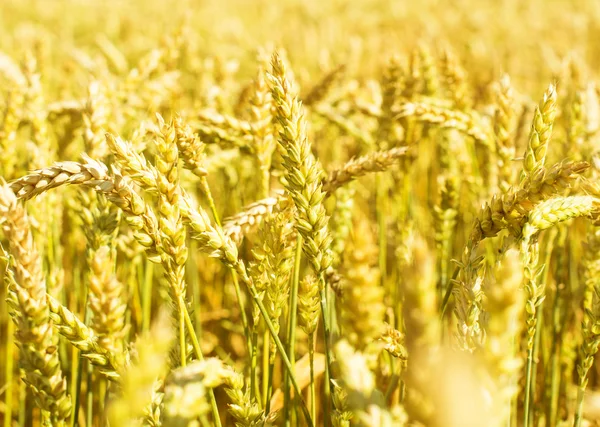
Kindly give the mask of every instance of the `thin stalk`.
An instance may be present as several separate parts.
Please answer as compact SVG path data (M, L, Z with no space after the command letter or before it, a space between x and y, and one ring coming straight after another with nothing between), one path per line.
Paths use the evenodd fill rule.
M532 384L537 384L537 367L539 363L540 357L539 352L547 348L541 344L543 338L542 334L544 317L543 316L542 305L540 305L539 310L537 314L537 326L535 339L534 344L533 361ZM536 402L536 391L535 387L532 387L531 394L532 402ZM530 417L533 425L533 418L535 407L535 405L531 405L531 413Z
M295 377L293 369L290 360L287 355L284 347L276 332L272 323L269 318L267 311L256 290L253 286L248 286L253 299L257 305L267 327L271 333L271 337L274 341L283 363L288 373L296 394L299 400L304 417L308 426L311 427L314 425L306 404L301 394L301 389Z
M185 367L187 363L186 345L185 326L185 316L184 312L187 311L185 305L181 296L178 297L179 301L179 334L180 358L180 363L182 367Z
M187 277L186 281L192 290L192 297L195 302L194 318L195 322L194 327L197 336L202 336L202 329L201 292L201 283L198 273L197 275L198 267L196 255L198 251L198 243L194 238L190 242L190 249L189 253L194 255L189 256L187 261L186 268Z
M459 267L457 266L454 271L452 277L452 278L448 284L442 303L441 310L441 319L443 319L454 287L454 280L458 277L459 271Z
M214 219L217 225L221 227L220 219L210 188L208 181L206 177L200 177L200 181L203 193L204 192Z
M535 330L535 336L533 346L528 353L526 379L524 409L524 427L529 427L529 422L533 421L532 411L534 409L531 404L534 391L531 384L535 384L537 373L534 364L535 364L536 356L539 351L540 345L542 324L543 320L543 301L537 308ZM544 265L549 265L552 249L551 251L551 246L546 246ZM548 275L548 269L546 269L544 273L544 283L547 283Z
M269 375L269 360L270 354L269 331L265 330L263 335L262 358L262 387L263 403L263 407L267 407L268 397Z
M385 396L385 401L388 402L391 400L393 394L396 390L398 386L400 383L400 376L396 374L395 374L391 376L390 383L386 391Z
M334 291L329 286L327 289L327 297L328 307L327 305L328 312L329 324L331 337L336 337L340 335L339 329L339 325L337 321L336 300L336 295Z
M74 400L74 405L71 416L70 425L73 427L76 425L77 419L77 415L79 411L80 400L79 398L80 388L81 364L79 358L79 350L74 346L72 346L71 370L73 374L71 380L71 395Z
M452 232L448 238L443 240L441 250L439 267L440 287L440 296L444 295L447 285L448 281L448 277L451 252Z
M540 305L536 314L537 318L534 343L533 347L528 351L527 362L525 393L524 410L524 421L523 426L528 427L533 418L531 412L533 408L531 404L532 396L533 392L532 385L535 382L536 372L534 368L535 352L538 350L540 337L541 323L543 316L541 316L542 306Z
M392 356L388 354L391 360L390 364L393 368L389 384L386 390L385 395L385 402L391 405L391 400L394 393L398 387L400 383L401 375L402 371L403 370L399 369L399 374L395 373L396 369L396 365L395 360Z
M315 343L314 336L314 332L308 336L309 342L309 350L310 372L310 396L311 404L310 408L311 412L311 416L313 420L316 420L316 390L314 378L314 349Z
M297 233L296 245L296 249L294 257L294 266L291 286L288 322L287 334L288 340L288 354L293 370L295 363L295 347L296 335L297 313L298 292L299 286L300 270L302 255L302 237L300 233ZM284 375L284 407L286 424L289 420L290 398L290 383L287 371Z
M533 346L528 352L527 358L526 377L526 383L524 393L525 393L524 412L524 422L523 427L529 427L530 397L531 391L531 382L533 362Z
M75 402L73 410L73 419L74 425L78 425L77 424L79 417L79 412L81 404L81 390L83 379L83 369L84 363L80 360L77 372L77 377L75 397Z
M7 322L7 341L5 350L6 352L6 363L5 370L7 389L5 398L4 427L11 427L12 423L13 388L14 368L14 323L10 318Z
M152 293L153 267L153 264L145 258L145 266L143 283L142 298L142 331L148 331L150 327L151 319Z
M93 392L93 368L92 364L88 360L86 368L86 415L86 425L92 425L93 407L93 401L94 397ZM91 311L88 307L89 295L89 290L85 294L85 299L83 307L84 313L84 325L90 325L91 319Z
M260 383L258 380L258 372L257 368L258 364L258 334L255 327L252 333L251 344L250 356L251 354L251 375L250 373L251 381L251 391L253 395L257 402L262 402L262 399L259 385Z
M583 407L585 391L585 386L580 383L578 387L577 401L577 405L576 410L574 422L574 427L581 427L581 425L583 417Z
M272 396L273 388L273 384L274 367L274 363L269 363L268 372L268 386L265 395L266 396L265 403L265 413L268 414L270 413L270 405Z
M133 282L130 287L132 289L131 302L131 306L130 310L127 310L127 316L126 323L131 324L137 329L141 327L140 322L143 322L143 298L141 286L143 285L143 275L144 273L140 263L137 264L138 270L142 270L138 274L138 280ZM134 326L132 322L135 320L137 324ZM134 277L133 273L130 277Z
M93 369L92 364L88 362L87 367L87 372L86 383L87 381L86 389L87 387L86 394L86 425L90 426L93 425L93 402L94 398L93 387Z
M247 342L248 353L251 360L253 356L253 349L250 330L248 320L242 298L242 295L237 274L234 269L230 268L231 273L235 291L236 297L238 301L242 323Z
M391 396L394 390L397 385L397 380L394 379L398 377L396 373L396 366L394 358L389 354L388 354L384 356L388 359L388 363L390 370L390 374L391 376L390 383L387 390L385 395L386 397L386 402L388 398L388 397L392 397ZM389 396L388 395L389 392Z
M331 347L331 338L329 324L327 316L327 312L326 287L323 275L319 278L321 291L320 289L321 299L320 297L322 315L324 330L324 337L326 358L324 382L324 392L325 396L324 403L324 426L326 427L330 425L330 420L327 414L329 414L330 401L331 397L330 382L331 368L333 361Z
M400 404L404 404L405 399L406 395L406 383L402 380L400 381L400 385L399 398Z
M550 425L556 425L556 421L558 408L559 395L560 383L560 369L559 360L560 344L557 343L555 346L554 351L552 355L551 372L551 381L550 390L551 392L548 418Z

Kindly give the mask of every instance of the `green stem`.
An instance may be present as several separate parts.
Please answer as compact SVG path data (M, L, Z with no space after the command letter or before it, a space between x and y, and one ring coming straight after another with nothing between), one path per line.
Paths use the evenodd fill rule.
M153 267L153 263L152 263L146 259L144 261L145 265L143 287L142 294L142 331L148 331L150 327L151 319L152 293Z
M79 389L81 372L80 365L79 354L79 350L73 346L72 348L71 369L72 373L71 384L71 395L74 402L73 408L71 416L71 420L70 425L73 427L76 425L79 408L80 401L79 400Z
M316 390L314 378L314 348L315 344L314 339L314 332L309 335L309 348L310 370L310 389L311 407L310 406L311 413L312 420L316 420Z
M294 267L291 286L289 310L288 323L288 354L293 370L295 362L295 347L296 335L297 313L298 292L299 286L300 269L302 256L302 236L297 232L295 257L294 260ZM290 397L290 383L289 376L285 372L284 385L284 402L285 418L286 422L289 421Z
M531 385L533 362L533 346L528 352L527 361L525 390L524 391L525 395L523 419L523 426L528 427L529 425L530 404L531 394Z
M187 346L186 344L185 327L185 316L184 312L187 312L184 301L182 296L178 296L179 302L179 335L180 357L180 363L182 367L186 367L187 358L187 354L186 350Z
M574 427L581 427L583 416L583 407L585 391L586 386L580 382L578 389L577 400L577 404L575 416L574 421Z
M550 425L556 425L556 420L558 413L559 392L561 379L560 370L560 355L562 344L561 304L560 304L562 297L560 293L561 286L556 286L553 308L552 325L552 339L553 347L551 351L551 380L549 388L550 392L547 419ZM554 248L554 244L562 227L555 227L550 230L548 241L545 248L544 265L549 266ZM544 283L548 283L550 279L550 269L546 268L544 274ZM556 271L562 270L559 266ZM557 260L557 263L561 261Z
M77 425L79 417L79 412L81 404L81 391L83 379L83 367L84 363L80 360L78 364L79 365L77 370L76 379L76 390L74 395L75 401L73 411L73 421L74 425Z
M93 368L92 364L88 361L86 365L87 368L86 377L86 425L92 425L93 407L93 383L92 378L93 372ZM89 302L89 289L85 295L85 299L83 307L84 313L84 325L90 325L91 319L91 311L88 306Z
M14 357L14 323L11 319L7 319L7 341L5 350L6 352L6 364L5 368L6 382L7 386L5 400L4 427L11 427L12 423L13 385Z
M456 267L453 273L452 278L448 284L444 297L441 308L441 319L443 319L444 318L447 307L454 288L454 280L458 277L459 271L459 267Z
M263 335L262 358L262 386L263 404L263 408L266 408L268 399L269 373L269 360L270 352L269 331L265 330Z
M541 317L542 309L541 303L537 308L536 315L535 336L533 346L529 350L527 359L526 382L524 391L525 395L524 406L524 412L523 417L524 420L523 427L529 427L529 423L532 419L531 414L532 409L533 409L531 404L533 391L532 385L535 381L536 372L534 364L536 351L539 347L541 325L542 315Z
M242 298L242 294L237 274L234 269L230 268L236 296L238 303L243 327L247 342L247 348L250 359L252 358L252 346L251 335L248 320Z
M200 180L201 186L206 196L208 202L216 224L221 227L220 219L210 188L208 181L205 177L201 177Z
M325 397L323 405L324 409L324 425L325 427L329 426L330 422L328 415L330 413L329 408L331 404L330 400L331 398L330 382L331 376L331 368L333 361L331 345L331 337L327 313L326 289L325 282L322 273L319 279L320 283L320 289L321 299L320 297L321 308L324 330L324 336L326 359L325 367L324 390Z
M271 337L274 341L283 363L288 373L296 394L299 400L304 417L308 426L311 427L314 425L304 399L302 399L301 390L296 380L292 366L281 341L278 336L271 321L270 320L266 309L255 289L253 285L250 284L249 289L253 299L257 305L266 325L271 333Z
M265 414L269 414L270 412L270 405L272 396L273 388L274 362L270 362L268 368L268 386L265 395L266 396L265 401Z
M89 361L87 364L87 376L86 381L87 385L86 396L87 400L86 401L86 425L90 426L93 425L93 405L94 395L93 391L94 387L93 376L93 366ZM85 322L88 324L90 322Z
M251 349L250 353L251 357L251 372L250 376L251 382L251 393L253 393L253 396L257 402L262 402L262 399L259 384L261 383L258 379L258 369L257 371L258 363L258 334L256 331L256 325L252 333L251 344Z
M392 375L390 380L390 384L389 384L385 394L385 401L388 402L397 388L400 383L400 376L397 374L393 374L395 375Z

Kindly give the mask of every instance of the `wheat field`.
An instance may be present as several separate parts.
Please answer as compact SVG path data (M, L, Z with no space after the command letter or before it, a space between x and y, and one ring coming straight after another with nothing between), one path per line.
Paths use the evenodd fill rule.
M0 305L0 421L3 426L302 426L477 427L600 426L600 239L600 2L579 0L427 0L408 2L385 0L183 1L135 0L1 0L0 5Z

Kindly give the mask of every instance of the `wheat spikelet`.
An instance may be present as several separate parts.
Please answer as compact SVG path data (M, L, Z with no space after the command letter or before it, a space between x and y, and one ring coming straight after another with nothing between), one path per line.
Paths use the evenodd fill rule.
M10 187L19 198L26 200L30 199L51 189L65 185L84 185L102 194L124 212L126 221L135 231L136 240L147 249L148 258L155 262L159 262L158 253L160 238L157 231L158 223L154 214L139 195L135 192L128 181L121 175L117 169L113 167L113 175L109 175L107 166L102 163L86 157L86 163L68 162L57 162L53 166L35 171L10 183Z
M513 90L508 75L503 75L496 87L495 93L496 97L496 105L494 115L494 130L496 149L499 157L500 189L506 189L512 181L513 169L513 160L515 156L515 149L514 142L512 138L513 124L515 113L513 103Z
M324 273L331 265L332 259L329 247L331 239L327 226L328 219L322 204L324 195L319 178L318 164L311 152L306 133L306 125L301 104L292 92L291 84L286 75L286 69L282 60L278 55L274 54L272 60L273 71L268 76L274 103L277 111L276 118L280 125L279 143L284 151L283 159L286 170L286 189L293 200L297 210L297 219L296 228L304 238L303 248L314 269L319 275Z
M289 281L293 263L293 247L290 243L295 235L290 211L283 211L266 218L259 231L260 240L264 243L253 251L255 261L249 265L249 273L258 292L264 294L263 301L273 324L274 330L278 333L280 329L280 319L287 306L289 291ZM274 344L272 344L271 356L273 360L276 350ZM259 322L259 314L255 312L255 323Z
M285 203L285 199L283 191L276 191L274 196L263 199L244 207L243 211L231 217L225 218L223 222L223 229L226 235L230 237L236 242L240 242L242 237L261 223L264 218L274 212L274 209Z
M393 111L400 97L402 72L398 57L392 57L386 66L381 81L382 98L380 108L380 115L378 118L377 141L380 148L385 148L393 145L391 139L396 136L393 134L394 129Z
M0 221L5 235L9 241L13 262L14 276L9 273L9 299L10 313L16 325L15 335L20 351L20 363L24 373L23 379L32 391L37 405L43 410L48 412L50 422L60 425L64 425L72 410L71 400L66 391L66 381L63 376L57 351L52 338L53 333L48 304L46 300L46 288L41 259L34 244L27 215L12 190L3 182L0 191Z
M464 134L471 137L476 141L485 146L490 146L490 135L488 130L481 125L481 121L475 113L466 113L423 103L402 103L394 111L396 119L407 118L415 118L416 120L446 128L455 129Z
M327 193L332 193L342 186L355 179L366 174L374 172L384 171L388 169L408 153L408 147L397 147L386 151L377 151L353 160L347 163L340 169L332 171L327 179L323 184L323 191Z
M556 105L557 95L555 85L550 85L535 110L528 143L523 162L523 170L521 176L522 181L540 166L544 166L549 141L552 133L552 129L556 113Z
M448 93L447 95L454 103L458 109L463 110L469 106L470 98L468 91L468 86L466 81L467 73L458 59L453 52L448 48L444 48L440 60L440 73L442 77Z
M476 219L471 233L470 240L472 247L477 246L482 239L495 236L504 229L508 229L514 234L519 236L526 221L527 215L536 204L558 194L571 187L581 174L590 167L587 162L569 162L565 161L554 165L549 169L539 168L534 173L521 183L520 187L512 187L503 194L492 198L491 202L485 204Z
M370 173L384 171L388 169L408 153L408 147L397 147L389 150L376 152L351 160L339 169L333 170L327 179L323 181L323 189L326 198L330 196L341 187L360 177ZM239 213L224 220L223 225L224 232L236 242L240 242L242 237L252 231L262 220L266 216L273 212L275 208L283 210L289 204L281 191L276 191L274 196L262 199L247 206Z
M567 197L560 197L552 198L540 203L530 212L528 220L529 228L530 233L550 228L562 221L577 217L588 217L597 212L600 200L592 196L569 196Z
M317 104L323 101L334 86L343 76L346 70L346 66L342 64L334 68L323 76L310 90L302 99L304 104L309 107Z
M184 167L193 172L196 176L201 177L207 176L208 172L205 167L205 161L204 146L192 131L190 126L185 123L181 117L177 117L175 120L175 129L177 137L177 143L178 151L184 162Z
M261 196L264 197L269 194L272 156L276 146L274 131L272 111L272 100L270 91L265 79L265 72L261 66L252 87L252 96L249 102L250 104L251 133L254 139L252 148L261 174L260 189Z
M129 356L127 353L121 354L113 354L107 349L101 346L95 332L78 319L74 314L52 297L48 295L46 295L51 318L54 326L60 334L64 336L70 343L82 352L82 356L86 358L99 369L100 372L112 380L118 381L124 368L128 363Z

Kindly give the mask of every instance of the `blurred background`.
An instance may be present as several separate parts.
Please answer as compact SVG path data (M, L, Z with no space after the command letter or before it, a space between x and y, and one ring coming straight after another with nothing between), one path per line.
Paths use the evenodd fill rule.
M104 1L78 0L1 0L0 5L0 49L6 53L17 52L35 44L49 60L48 68L55 72L73 65L74 49L85 49L90 55L101 50L106 38L124 53L128 61L135 62L156 39L185 23L192 32L188 48L201 54L240 59L240 73L252 75L255 48L272 43L287 50L300 80L303 72L343 61L351 72L368 74L394 53L407 53L419 43L440 47L449 44L462 58L471 78L492 81L502 70L510 74L514 85L522 91L540 93L559 70L562 59L567 55L577 55L593 70L599 66L600 3L596 1L544 0L521 1L517 0L393 1L389 0L305 1L288 0L275 2L262 0L249 1L239 0L163 2L154 0ZM75 88L85 76L74 73L71 85Z

